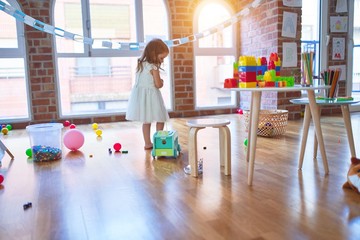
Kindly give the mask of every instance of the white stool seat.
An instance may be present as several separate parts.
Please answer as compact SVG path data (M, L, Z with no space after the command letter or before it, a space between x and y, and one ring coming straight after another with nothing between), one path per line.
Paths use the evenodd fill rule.
M229 128L227 126L231 121L224 119L202 118L204 119L192 119L187 121L187 125L190 127L189 132L189 140L188 144L189 158L189 163L191 167L191 174L194 178L198 176L198 165L197 142L197 133L198 131L207 127L219 128L220 160L220 165L225 167L224 171L225 175L231 175L231 136Z

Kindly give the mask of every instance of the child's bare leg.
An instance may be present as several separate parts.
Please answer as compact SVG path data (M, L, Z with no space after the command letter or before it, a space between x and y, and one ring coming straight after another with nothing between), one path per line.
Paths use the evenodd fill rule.
M146 150L147 148L151 148L152 146L151 138L150 137L151 123L143 123L142 127L144 142L145 142L145 146Z
M164 122L157 122L156 125L156 131L162 131L164 128Z

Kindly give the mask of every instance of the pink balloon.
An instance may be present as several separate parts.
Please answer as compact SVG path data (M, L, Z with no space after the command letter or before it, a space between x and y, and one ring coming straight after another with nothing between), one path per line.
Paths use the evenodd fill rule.
M77 150L83 146L85 138L84 139L84 135L80 130L76 129L70 129L66 131L63 137L63 142L66 147L70 150L72 151L76 151Z

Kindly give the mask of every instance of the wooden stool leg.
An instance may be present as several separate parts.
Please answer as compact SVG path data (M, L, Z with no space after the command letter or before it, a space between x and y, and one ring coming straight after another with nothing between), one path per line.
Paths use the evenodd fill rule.
M311 114L309 105L307 105L306 104L305 109L303 124L303 131L301 144L299 161L298 164L298 169L301 170L302 168L304 156L305 151L306 147L306 143L308 135L308 133L310 122Z
M189 153L189 162L191 169L191 175L194 177L198 177L198 163L197 144L197 133L201 128L196 128L190 127L189 134L188 149Z
M220 161L220 166L224 166L225 165L224 161L225 163L225 158L224 154L225 148L225 141L224 137L225 139L224 133L222 127L218 127L219 131L219 145Z
M219 133L220 139L219 138L220 147L220 158L221 166L225 166L225 170L224 171L225 175L231 175L231 137L229 128L226 126L221 126L223 127L219 127Z

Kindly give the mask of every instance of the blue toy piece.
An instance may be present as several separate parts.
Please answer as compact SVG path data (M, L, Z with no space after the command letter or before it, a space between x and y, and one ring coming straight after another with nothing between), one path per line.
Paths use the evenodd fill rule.
M153 145L152 154L153 158L162 156L167 157L172 157L177 158L177 157L180 153L181 149L179 144L178 141L178 136L177 131L171 130L169 131L157 131L153 136Z

